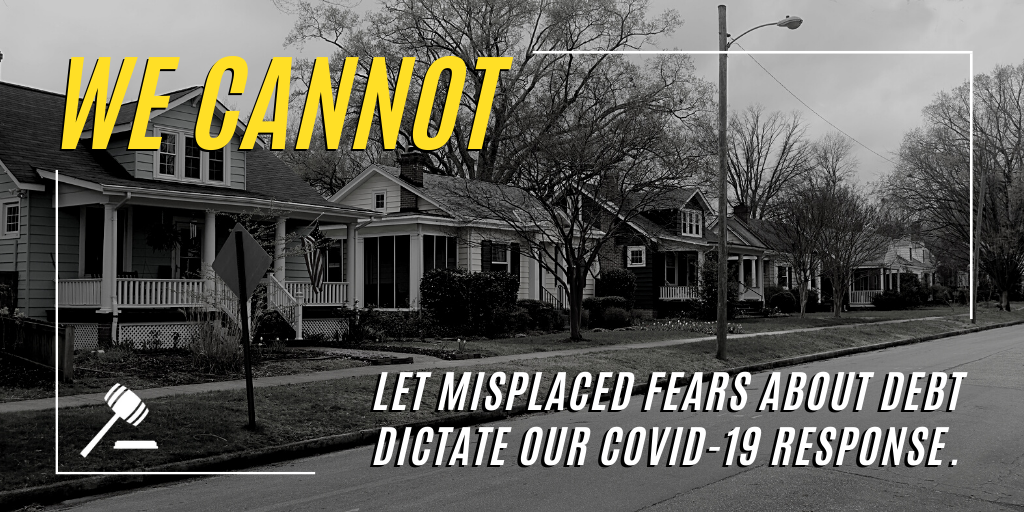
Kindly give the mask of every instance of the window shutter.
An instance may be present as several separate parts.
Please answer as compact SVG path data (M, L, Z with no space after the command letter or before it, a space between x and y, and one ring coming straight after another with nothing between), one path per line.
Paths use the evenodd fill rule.
M487 272L491 270L492 252L492 244L490 240L485 240L481 242L481 272Z
M510 253L510 273L518 278L520 275L520 245L517 243L512 243Z

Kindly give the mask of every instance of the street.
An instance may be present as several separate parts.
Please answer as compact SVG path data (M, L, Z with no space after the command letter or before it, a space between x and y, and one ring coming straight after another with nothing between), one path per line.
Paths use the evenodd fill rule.
M783 381L789 372L875 372L862 412L830 411L754 412L769 373L754 374L745 409L736 413L641 412L642 396L634 396L626 411L536 414L490 425L512 428L502 467L435 468L431 463L420 467L372 467L372 446L252 470L315 471L316 476L218 476L83 500L61 506L83 511L134 510L341 510L738 510L1024 510L1024 398L1024 350L1019 327L1010 327L783 369ZM769 467L771 448L778 427L859 427L862 432L869 427L948 427L938 467L879 467L878 462L861 469L851 453L840 467ZM700 463L690 467L647 466L646 454L635 467L598 465L603 434L615 425L627 432L634 427L704 427L707 432L706 446L722 446L721 453L703 453ZM877 412L885 372L967 372L955 410L930 412ZM523 434L531 427L590 427L592 433L583 467L542 467L539 462L527 468L516 463ZM727 431L759 426L763 433L755 463L749 467L723 467Z

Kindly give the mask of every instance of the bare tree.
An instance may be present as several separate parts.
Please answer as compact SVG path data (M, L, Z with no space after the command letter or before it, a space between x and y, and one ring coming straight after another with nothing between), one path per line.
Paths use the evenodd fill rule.
M831 206L829 191L834 190L835 186L822 186L812 183L793 192L780 202L776 221L765 224L765 228L771 230L775 243L774 249L780 252L780 260L792 267L793 277L797 282L801 318L805 315L811 280L818 275L821 269L825 230L829 228L825 223L830 220L829 210Z
M729 162L729 183L736 202L748 205L751 218L770 219L776 216L778 203L787 191L804 180L813 166L813 146L805 139L805 129L797 112L786 115L781 112L766 113L762 105L752 105L740 113L733 113L730 120L730 135L728 144Z
M834 317L841 317L844 295L849 288L854 270L868 262L885 254L895 233L881 209L853 187L848 185L841 185L836 187L817 189L812 198L813 204L823 212L819 250L823 275L831 281L833 291Z
M1024 175L1024 64L1014 66L999 66L990 74L979 74L974 81L974 172L976 195L974 212L968 211L970 175L970 91L968 82L948 92L941 92L924 111L925 126L907 134L901 147L899 165L886 181L887 192L894 203L905 205L937 247L946 247L943 257L960 268L965 268L968 260L967 248L971 235L969 228L971 215L980 220L977 227L979 236L978 266L999 289L1001 307L1009 308L1009 291L1019 286L1024 265L1024 222L1021 216ZM979 205L985 205L979 217Z
M840 132L832 131L827 133L814 143L812 147L812 179L820 182L820 186L833 187L843 182L847 182L853 177L858 165L858 161L853 155L852 151L853 147L851 140Z
M552 133L537 144L537 149L516 162L519 187L500 186L473 180L454 180L453 192L463 204L472 206L482 219L493 219L515 232L528 251L569 293L571 340L582 340L580 328L583 295L587 274L594 266L603 247L615 243L616 238L631 232L629 226L647 211L681 207L671 203L670 195L695 171L691 164L698 162L700 151L692 139L678 135L687 131L674 114L658 109L640 107L626 110L605 108L611 103L630 103L628 96L644 94L647 89L640 84L628 89L610 84L597 84L584 99L558 119ZM705 108L698 102L691 109ZM623 95L617 99L608 96Z
M327 2L316 3L275 0L281 10L298 17L285 45L324 43L333 49L332 77L340 77L344 57L360 56L351 98L361 98L373 55L386 57L392 86L396 81L401 56L416 56L417 61L409 98L415 98L427 66L439 57L454 55L466 62L468 74L461 98L462 110L448 143L430 155L433 172L501 183L516 182L517 162L535 152L540 143L565 127L559 120L593 89L595 84L626 86L641 82L661 88L661 94L634 97L648 101L647 106L685 115L685 109L676 106L689 104L700 80L694 77L688 57L650 59L645 76L628 75L621 55L546 55L534 53L539 50L636 49L652 43L661 35L669 34L682 23L674 10L649 17L646 0L583 1L491 0L382 0L380 9L363 16L348 8ZM491 109L487 133L479 152L466 149L486 74L476 68L479 57L512 57L512 69L502 72ZM606 104L609 114L638 108L634 103ZM302 60L296 64L305 80L309 79L312 62ZM435 105L430 126L431 133L438 128L442 109ZM413 108L407 108L402 131L411 134ZM442 81L436 96L438 103L446 97L448 84ZM358 111L361 101L351 101L349 109ZM372 133L380 145L379 129Z

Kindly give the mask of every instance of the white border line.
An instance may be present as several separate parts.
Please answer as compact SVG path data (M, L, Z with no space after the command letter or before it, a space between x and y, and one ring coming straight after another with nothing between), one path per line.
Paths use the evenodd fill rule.
M617 54L640 55L677 54L710 55L731 54L744 55L969 55L969 128L970 132L969 151L969 298L970 318L974 320L974 246L974 196L973 150L974 146L973 113L974 109L973 94L973 51L827 51L744 51L698 50L694 51L672 50L632 50L616 51L594 50L539 50L532 53L541 55L590 54ZM315 472L126 472L59 472L59 442L58 425L59 421L58 372L55 364L55 474L60 475L228 475L315 475ZM55 220L55 243L59 232L59 171L55 170L54 208ZM59 326L59 312L57 292L55 295L55 321ZM55 255L55 274L59 276L59 250ZM55 337L55 353L59 353L58 333ZM55 288L60 279L55 278Z
M969 319L975 321L975 298L974 225L974 130L973 115L974 111L973 50L952 50L948 51L932 50L815 50L773 51L691 50L551 50L537 50L533 54L554 55L603 55L614 54L637 55L687 54L698 55L720 55L724 54L753 55L967 55L969 59L969 206Z
M190 476L213 475L315 475L315 472L284 472L280 471L264 472L245 471L223 472L187 472L138 471L122 472L118 471L60 472L59 466L59 363L54 365L55 369L55 403L55 475L173 475ZM55 273L55 319L56 329L54 354L60 354L59 347L60 332L59 327L59 297L57 291L59 280L59 251L55 251L54 255ZM55 247L59 247L59 192L60 174L59 170L55 169L53 208L55 225ZM84 218L79 221L84 222ZM55 361L60 361L58 357Z

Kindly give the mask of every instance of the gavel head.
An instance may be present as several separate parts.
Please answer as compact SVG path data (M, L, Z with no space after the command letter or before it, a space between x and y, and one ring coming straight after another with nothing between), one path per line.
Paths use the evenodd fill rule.
M134 426L138 426L148 413L148 409L136 394L120 384L114 384L105 396L105 400L117 416L125 420Z

